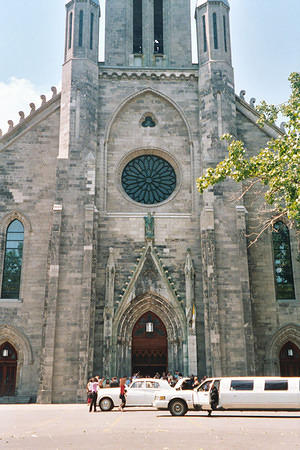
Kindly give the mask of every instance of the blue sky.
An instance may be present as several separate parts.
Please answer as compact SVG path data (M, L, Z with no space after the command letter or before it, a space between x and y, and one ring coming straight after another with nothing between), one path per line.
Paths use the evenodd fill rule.
M32 101L39 102L39 94L50 94L50 87L60 83L63 58L65 15L64 8L65 0L17 0L11 1L1 0L0 23L0 127L6 132L8 119L18 120L18 111L23 110L28 113L28 104ZM287 77L291 71L300 71L300 0L230 0L231 8L231 30L233 59L237 94L242 88L247 91L247 98L256 97L258 101L263 99L276 104L285 101L289 94ZM99 0L103 7L104 0Z

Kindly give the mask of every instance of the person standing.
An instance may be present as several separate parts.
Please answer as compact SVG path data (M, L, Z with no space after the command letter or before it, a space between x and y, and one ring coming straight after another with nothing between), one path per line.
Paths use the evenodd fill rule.
M120 395L119 397L121 401L121 403L118 410L123 412L123 410L126 404L126 377L124 377L120 379Z
M86 386L87 397L87 401L88 405L90 405L92 397L92 390L91 392L92 386L92 380L94 379L90 378Z
M93 382L92 380L91 385L92 399L90 405L89 412L92 412L93 407L94 408L94 412L96 412L97 394L98 382L97 378L93 378Z

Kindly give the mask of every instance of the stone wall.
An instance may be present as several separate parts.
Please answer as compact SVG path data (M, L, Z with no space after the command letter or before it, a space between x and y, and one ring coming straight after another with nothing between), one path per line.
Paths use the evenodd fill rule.
M1 237L0 270L2 276L5 245L6 228L13 219L21 220L25 228L20 300L0 300L0 326L9 325L9 332L7 338L5 330L0 334L1 343L7 339L15 346L19 354L19 363L22 359L22 369L19 373L17 380L17 392L18 396L36 397L39 383L40 358L42 345L42 330L47 272L47 262L48 248L52 218L52 209L55 199L56 160L58 152L59 118L59 99L56 103L56 111L34 125L30 124L19 131L17 140L13 134L3 138L1 144L0 158L1 162L0 167L1 186L0 193L0 217Z
M270 230L263 234L256 244L248 248L249 266L251 285L251 293L253 305L253 320L256 348L256 375L279 375L278 363L279 353L275 356L277 360L276 373L274 361L269 362L269 349L274 336L287 325L300 323L300 286L299 282L300 264L297 260L298 244L294 230L290 230L292 257L296 299L284 301L277 301L275 291L273 257L272 242L272 236ZM248 212L247 217L247 234L257 233L267 216L268 207L262 202L263 190L261 186L256 186L246 195L245 204ZM256 125L252 123L241 114L237 116L238 135L244 142L249 155L253 155L266 146L269 136ZM296 337L291 329L289 339L294 342ZM249 237L248 245L252 242Z

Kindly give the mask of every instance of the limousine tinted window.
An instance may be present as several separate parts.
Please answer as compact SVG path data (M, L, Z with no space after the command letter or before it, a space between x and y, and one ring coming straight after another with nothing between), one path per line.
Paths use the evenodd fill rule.
M232 380L231 383L230 390L237 390L235 391L245 390L249 391L253 390L254 383L253 380Z
M267 380L265 383L265 391L274 391L272 390L281 391L287 391L288 389L288 381L282 380L284 381L276 380Z

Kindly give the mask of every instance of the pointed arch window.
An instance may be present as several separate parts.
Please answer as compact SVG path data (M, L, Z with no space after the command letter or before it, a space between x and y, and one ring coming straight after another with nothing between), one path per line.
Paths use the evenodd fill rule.
M142 4L142 0L133 0L133 53L136 54L142 54L143 52L143 35L142 37L143 31L143 20L142 16L143 12Z
M91 13L90 20L90 50L93 50L93 41L94 25L94 15L95 14Z
M83 43L83 21L84 15L83 10L80 10L79 17L79 41L78 43L79 47L82 47Z
M204 14L202 17L203 34L203 51L206 52L207 52L207 37L206 22L206 18Z
M226 53L228 51L227 42L227 34L226 19L224 15L223 18L223 23L224 39L224 47Z
M10 223L7 229L5 247L4 264L2 282L2 291L1 298L6 299L19 299L22 263L23 256L24 226L19 220L15 220Z
M73 13L71 12L69 16L69 34L68 45L68 49L71 49L72 45L72 38L73 22Z
M292 263L290 241L290 236L288 227L282 222L278 222L274 225L274 229L272 233L273 250L274 258L274 272L276 295L277 300L295 299L295 295Z
M218 49L218 32L217 21L217 17L216 13L213 13L213 28L214 44L214 49Z

